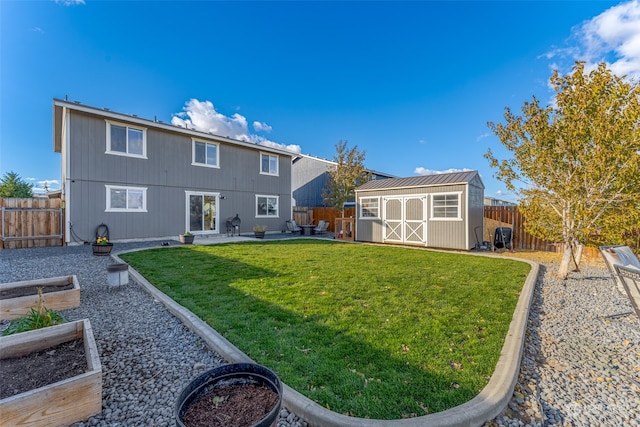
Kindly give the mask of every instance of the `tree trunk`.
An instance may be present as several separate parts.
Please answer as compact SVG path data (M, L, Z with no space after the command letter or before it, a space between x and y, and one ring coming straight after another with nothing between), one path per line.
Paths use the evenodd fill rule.
M575 267L575 271L580 271L579 265L580 265L581 258L583 253L584 245L582 244L577 244L577 247L574 258Z
M562 259L557 274L560 278L564 280L568 277L569 267L572 261L573 252L572 245L568 242L564 242L564 250Z

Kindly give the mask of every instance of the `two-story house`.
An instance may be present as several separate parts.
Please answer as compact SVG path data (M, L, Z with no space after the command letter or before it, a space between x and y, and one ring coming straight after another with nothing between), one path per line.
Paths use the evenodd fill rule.
M293 197L295 206L308 207L319 207L324 206L323 197L323 192L327 186L329 179L329 171L334 170L338 167L336 162L307 155L297 154L293 156L292 165L292 179ZM375 180L391 178L396 178L392 175L372 170L366 170L369 174L370 180Z
M157 121L58 99L53 100L54 131L53 135L54 151L62 154L62 195L66 209L65 234L67 243L94 240L97 226L107 224L110 239L117 241L173 238L186 231L203 236L226 233L226 220L237 215L241 221L239 232L249 233L254 225L266 225L269 230L282 230L290 217L292 208L291 174L292 154L286 151L188 129Z

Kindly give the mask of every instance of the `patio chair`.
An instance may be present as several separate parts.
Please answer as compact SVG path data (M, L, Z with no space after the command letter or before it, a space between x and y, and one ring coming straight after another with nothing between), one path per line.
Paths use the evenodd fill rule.
M621 281L625 291L634 309L637 316L640 317L640 269L632 266L625 266L614 264L614 268L620 281Z
M291 232L293 234L300 232L301 233L302 232L302 228L298 226L295 222L295 220L287 220L286 222L287 230Z
M640 262L628 246L622 245L614 245L610 246L600 246L599 249L610 272L616 282L621 293L625 294L624 285L615 268L616 265L631 267L634 267L640 269Z
M313 229L315 234L322 234L326 232L329 226L329 222L322 220L320 220L317 227Z

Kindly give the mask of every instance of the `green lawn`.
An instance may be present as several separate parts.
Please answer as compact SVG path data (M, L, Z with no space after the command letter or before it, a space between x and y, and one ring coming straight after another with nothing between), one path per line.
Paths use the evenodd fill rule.
M274 369L285 383L327 408L348 415L378 419L396 419L442 411L470 400L486 385L495 367L523 284L530 269L528 264L516 261L386 246L358 245L321 240L284 240L153 249L121 255L123 259L162 291L197 315L257 362Z

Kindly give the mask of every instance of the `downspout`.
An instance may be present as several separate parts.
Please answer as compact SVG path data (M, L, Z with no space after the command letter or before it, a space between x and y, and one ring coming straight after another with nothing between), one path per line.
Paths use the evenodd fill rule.
M62 185L61 189L62 207L64 211L65 221L64 225L65 233L65 246L69 243L71 234L69 212L69 198L68 192L69 186L67 181L69 173L68 169L69 146L67 139L69 133L68 130L69 123L67 119L68 111L67 107L63 105L62 110L61 128L60 130L61 134L60 138L62 159L61 160L61 177Z

